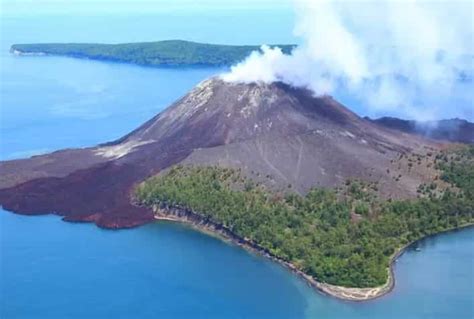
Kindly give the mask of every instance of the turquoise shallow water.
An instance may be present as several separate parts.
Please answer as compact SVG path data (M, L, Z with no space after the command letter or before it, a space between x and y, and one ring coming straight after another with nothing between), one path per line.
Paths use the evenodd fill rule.
M168 223L157 223L130 230L112 231L101 230L93 225L64 223L56 216L27 217L0 211L0 318L332 318L473 318L474 286L474 228L442 235L422 241L420 253L410 250L396 264L397 286L391 294L380 299L365 303L342 302L315 292L282 267L223 242L180 225ZM222 70L216 69L156 69L55 57L12 57L7 52L10 44L21 42L65 41L112 42L181 38L222 43L292 42L291 29L292 17L280 12L270 15L220 12L198 16L191 14L131 17L47 17L1 19L0 155L2 159L19 158L67 147L79 147L96 144L120 137L164 108L201 80Z

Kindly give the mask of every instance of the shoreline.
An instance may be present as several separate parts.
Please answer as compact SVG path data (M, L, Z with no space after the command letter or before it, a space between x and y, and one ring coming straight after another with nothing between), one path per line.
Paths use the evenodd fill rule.
M388 273L387 281L384 285L376 287L364 288L346 287L333 285L317 281L316 279L300 270L293 264L274 255L269 251L256 243L246 238L241 237L233 232L228 228L184 207L171 206L163 204L153 206L154 216L155 220L177 222L189 225L197 230L212 236L218 237L222 240L229 242L249 251L278 263L305 281L309 286L313 288L318 292L341 300L357 302L367 301L379 298L391 292L395 288L394 265L397 260L408 248L431 235L423 237L400 248L390 258L390 263L387 269ZM466 224L440 232L432 235L444 233L469 227L474 225L474 224Z
M61 57L81 60L101 62L115 64L120 64L141 67L147 68L170 69L194 69L196 70L212 68L228 68L231 66L226 64L186 63L179 64L161 63L157 64L145 63L141 63L133 62L115 58L103 57L96 57L87 55L77 54L63 54L51 53L40 51L32 52L34 51L24 51L16 49L10 49L10 54L20 57L24 56L35 57Z

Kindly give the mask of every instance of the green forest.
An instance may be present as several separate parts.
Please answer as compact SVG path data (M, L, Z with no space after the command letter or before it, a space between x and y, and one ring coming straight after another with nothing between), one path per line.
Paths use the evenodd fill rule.
M214 167L196 167L176 166L164 175L155 176L142 183L136 188L135 197L141 204L149 206L165 203L174 206L185 207L231 229L234 233L251 240L280 258L294 264L301 270L322 282L349 287L374 287L386 283L391 256L402 247L425 236L474 223L474 146L451 151L440 152L434 159L434 163L440 171L440 178L450 185L442 191L431 191L433 187L421 187L419 198L410 200L382 200L377 197L377 184L348 179L343 187L332 189L315 188L304 196L290 192L273 192L247 178L238 170Z
M146 66L229 66L243 60L253 51L260 51L260 46L256 45L221 45L200 43L178 40L166 40L168 41L116 44L58 43L32 44L16 44L11 47L11 51L18 51L23 53L56 55L99 60L104 60L136 64ZM290 53L295 46L293 45L271 45L280 47L284 53Z

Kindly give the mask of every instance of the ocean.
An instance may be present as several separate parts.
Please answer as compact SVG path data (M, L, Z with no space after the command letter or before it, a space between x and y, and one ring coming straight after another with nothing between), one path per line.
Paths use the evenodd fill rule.
M379 299L362 303L340 301L316 292L291 273L280 266L235 246L182 225L168 222L159 222L128 230L102 230L91 224L70 224L53 215L31 217L17 215L1 210L0 215L0 318L289 318L469 318L473 317L474 289L474 228L428 238L419 244L421 251L410 249L397 261L395 268L396 285L393 292ZM12 43L45 42L104 42L108 43L179 39L216 43L254 44L263 43L296 43L292 33L293 18L291 12L210 11L197 15L189 11L153 15L61 16L2 17L0 51L0 158L4 160L22 158L63 148L89 146L115 139L127 133L163 109L203 79L224 71L218 68L148 68L121 64L57 57L18 57L9 54L8 49ZM367 109L341 94L340 98L361 115L366 115Z

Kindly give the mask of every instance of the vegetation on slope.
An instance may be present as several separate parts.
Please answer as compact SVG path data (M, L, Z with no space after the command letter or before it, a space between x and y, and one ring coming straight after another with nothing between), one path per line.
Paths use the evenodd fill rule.
M275 255L294 264L300 269L322 282L349 287L372 287L384 284L388 275L387 268L391 257L398 248L425 236L474 222L474 146L464 150L442 153L436 156L435 163L442 173L441 178L452 186L441 192L428 191L417 200L381 201L376 196L377 185L356 181L347 181L344 187L336 189L313 189L305 196L289 193L285 194L271 192L240 175L238 170L213 167L188 167L178 166L170 170L166 175L153 177L138 186L135 194L138 201L149 206L164 203L190 209L218 223L229 227L234 233L247 238L268 249Z
M122 62L151 66L226 66L234 64L245 59L252 51L260 50L260 46L250 45L241 46L205 44L179 40L139 43L115 44L58 43L42 44L16 44L11 47L11 51L30 54L41 54L56 55ZM284 53L288 53L293 49L294 45L278 45Z

